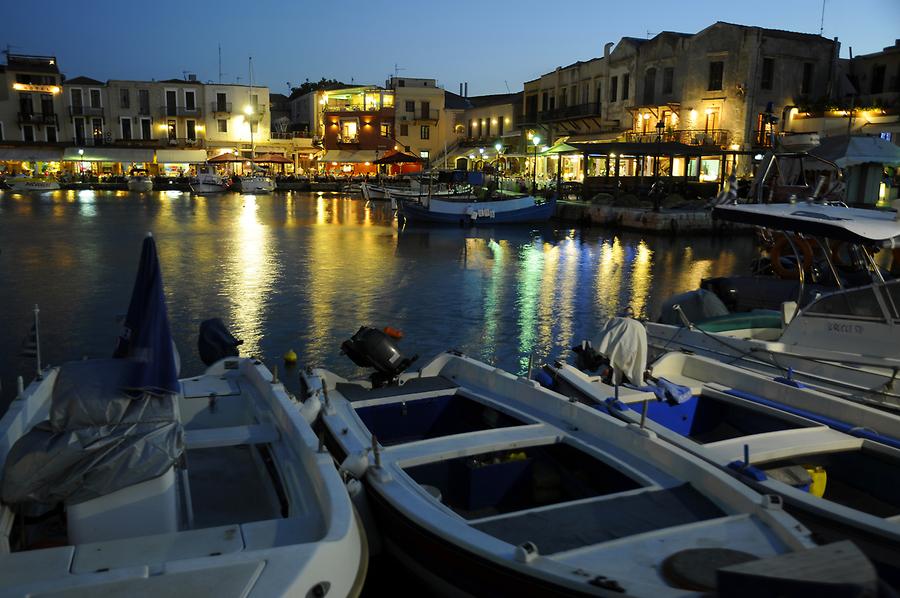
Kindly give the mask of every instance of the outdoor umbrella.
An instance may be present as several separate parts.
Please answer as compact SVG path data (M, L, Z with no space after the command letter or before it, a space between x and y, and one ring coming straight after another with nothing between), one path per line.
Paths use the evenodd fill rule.
M124 329L113 356L117 358L127 358L135 363L127 385L128 390L141 390L156 394L177 393L180 389L177 374L175 352L169 324L157 251L153 235L149 233L144 240L137 273L127 314L124 323Z
M207 162L210 163L221 163L242 162L245 160L237 155L227 152L208 159Z
M292 164L292 160L278 154L268 153L260 156L253 159L253 162L258 163Z
M387 155L374 161L373 164L378 165L384 165L406 163L419 163L424 162L424 158L398 151Z
M892 143L878 137L870 136L835 136L822 139L821 144L808 152L809 154L829 161L841 168L845 168L870 163L888 165L900 165L900 148Z

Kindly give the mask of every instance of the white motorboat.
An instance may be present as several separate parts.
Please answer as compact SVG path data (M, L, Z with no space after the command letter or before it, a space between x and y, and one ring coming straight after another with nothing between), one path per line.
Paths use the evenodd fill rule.
M138 192L151 192L153 189L153 180L146 169L132 168L126 182L128 190Z
M625 421L644 426L666 440L730 472L760 492L783 496L791 512L814 531L821 542L849 539L867 553L890 584L900 583L900 554L894 549L900 542L900 500L894 481L900 478L900 416L809 389L789 377L773 380L761 374L701 356L674 352L664 355L648 369L647 379L654 382L649 386L613 386L600 375L591 375L571 365L560 363L547 367L553 381L550 385L561 393L591 402ZM623 342L626 319L616 319L607 328L615 337L610 347ZM623 367L621 359L607 349L612 368ZM640 372L646 361L633 369Z
M123 339L124 358L78 361L51 368L39 368L39 378L20 392L0 422L0 456L5 470L0 488L0 594L7 596L46 595L87 596L216 596L342 596L359 594L367 566L367 546L346 488L298 404L258 359L237 357L236 341L218 320L201 325L201 358L210 365L201 375L178 380L157 266L155 279L139 273ZM155 263L155 248L151 257L141 263Z
M254 170L251 174L242 176L241 175L239 184L241 193L254 194L259 194L270 193L274 191L275 187L274 179L267 175L264 171Z
M363 328L341 347L355 362L378 370L369 380L351 381L322 369L305 378L308 400L319 399L327 440L345 472L363 480L382 546L442 594L576 596L624 594L638 596L682 596L705 590L730 591L720 556L735 550L761 564L812 546L806 530L769 499L757 494L717 468L657 438L655 434L548 391L531 380L515 376L456 353L441 354L415 373L401 373L410 363L379 331ZM684 556L701 556L708 582L691 585L673 572L673 565Z
M5 179L6 183L12 191L23 192L31 192L35 191L40 192L57 190L61 188L59 184L55 179L49 177L35 176L31 176L23 174L19 174Z
M897 342L897 327L900 322L900 280L885 280L871 255L871 247L893 250L896 261L900 242L900 227L895 212L857 209L808 203L789 204L716 206L715 217L786 231L794 245L820 243L821 237L854 244L871 276L871 284L849 287L841 285L836 266L829 261L839 283L835 291L817 296L799 309L796 302L783 303L779 323L735 313L731 327L730 318L693 321L686 315L680 325L646 322L647 334L651 349L657 351L685 350L712 357L774 376L782 376L790 369L797 380L819 390L855 400L900 410L900 346ZM827 261L832 251L825 251Z
M359 184L359 190L366 201L374 201L387 200L389 199L387 186L384 186L364 181Z
M196 176L190 178L189 185L192 193L197 194L212 194L224 192L230 187L231 183L230 177L218 174L213 167L206 165L205 167L198 169Z

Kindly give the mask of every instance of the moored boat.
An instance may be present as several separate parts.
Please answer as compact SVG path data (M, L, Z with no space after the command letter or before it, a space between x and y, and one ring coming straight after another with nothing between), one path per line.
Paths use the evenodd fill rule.
M253 170L252 174L239 176L239 187L241 193L256 194L270 193L274 191L275 187L274 181L265 171L259 170Z
M546 222L555 214L556 198L544 199L529 195L493 200L476 200L472 195L450 199L446 199L426 196L420 199L398 199L399 211L405 219L411 222L466 225L489 224L513 224Z
M20 174L5 179L6 183L12 191L23 192L31 192L36 191L40 192L57 190L61 188L57 180L49 177L35 176Z
M126 184L129 191L140 192L149 192L153 190L153 178L151 177L146 169L138 168L133 168L127 178Z
M686 595L695 591L715 590L722 555L740 553L742 559L764 559L804 550L812 544L805 530L771 502L712 466L640 429L539 387L534 381L517 377L457 353L442 353L416 373L402 373L411 363L377 331L363 328L341 348L359 365L377 368L370 380L351 381L321 369L306 377L309 400L318 399L329 445L347 474L363 479L383 546L442 594L576 596L620 594L647 596ZM691 585L673 571L677 560L704 550L707 584Z
M192 177L189 182L191 192L195 194L212 194L224 192L231 186L231 178L218 174L208 163L205 167L198 169L196 176Z
M42 369L37 380L21 391L0 422L0 451L4 472L0 489L0 595L176 595L223 596L237 591L243 595L342 596L359 594L367 565L367 548L346 488L297 403L258 359L238 357L237 342L217 320L201 325L200 356L209 367L201 375L179 380L153 241L146 242L117 358L79 361Z

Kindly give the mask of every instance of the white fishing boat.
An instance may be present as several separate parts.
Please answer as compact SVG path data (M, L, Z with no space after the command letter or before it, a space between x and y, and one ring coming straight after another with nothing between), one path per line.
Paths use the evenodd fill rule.
M146 169L140 168L132 168L126 181L127 187L129 191L140 192L149 192L153 190L153 180Z
M897 326L900 321L900 280L884 278L872 255L872 247L894 252L894 261L900 253L900 225L895 212L857 209L808 203L789 204L716 206L715 217L781 230L793 245L820 243L822 237L854 245L870 276L870 284L849 287L840 282L836 266L830 262L838 282L834 291L819 295L798 309L796 301L784 303L775 317L756 318L744 313L693 322L683 309L680 324L646 322L647 336L652 351L685 350L712 357L774 376L784 375L789 367L797 380L819 390L851 399L897 409L900 405L900 345L897 341ZM797 255L798 264L804 259Z
M196 176L190 178L189 185L192 193L197 194L212 194L224 192L230 187L231 183L230 177L218 174L213 167L207 164L203 167L198 169Z
M823 543L849 538L867 554L890 584L900 584L900 553L894 549L900 544L900 495L896 490L900 477L900 416L809 389L791 378L772 379L751 371L702 356L668 352L632 385L614 385L602 375L592 375L563 362L548 367L552 381L549 385L565 395L587 400L625 421L646 427L663 439L730 472L760 492L784 497L788 510L812 529ZM628 364L622 361L632 348L616 355L618 345L633 343L628 337L641 326L633 320L616 318L604 329L612 338L601 352L610 359L610 367L643 372L647 362Z
M5 179L6 183L12 191L21 192L38 192L51 191L61 189L59 184L54 178L39 176L31 176L23 174L19 174Z
M179 380L152 240L146 244L138 277L117 358L78 361L51 368L38 368L39 378L21 390L0 422L0 456L4 471L0 489L0 594L7 596L63 595L68 596L342 596L359 594L366 570L368 552L348 492L300 407L258 359L237 357L237 342L218 321L201 325L201 358L210 366L200 375Z
M535 381L515 376L456 353L441 354L415 373L401 373L411 363L379 331L363 328L341 347L357 364L377 368L370 380L351 381L321 369L306 377L307 400L319 400L327 440L346 473L363 480L382 546L444 595L493 595L587 596L591 595L682 596L713 589L727 595L731 588L725 559L752 560L761 568L779 569L780 556L812 547L807 530L781 510L778 501L762 497L713 466L691 456L636 425L630 425L540 387ZM701 564L688 581L678 561L693 557ZM749 575L741 581L749 588L759 580ZM805 552L788 556L805 559Z
M255 169L250 174L239 176L239 182L240 192L250 194L261 194L274 192L275 186L274 179L263 170Z
M363 197L367 201L374 201L389 200L388 189L386 186L368 182L369 181L364 181L358 184L359 190ZM350 192L352 192L352 184Z

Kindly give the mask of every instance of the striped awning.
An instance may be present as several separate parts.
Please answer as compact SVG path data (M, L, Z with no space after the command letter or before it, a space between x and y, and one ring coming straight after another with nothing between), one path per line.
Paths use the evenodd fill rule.
M65 161L100 162L143 163L152 162L154 153L152 149L129 148L110 148L109 147L72 147L66 148L61 159Z

